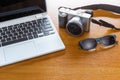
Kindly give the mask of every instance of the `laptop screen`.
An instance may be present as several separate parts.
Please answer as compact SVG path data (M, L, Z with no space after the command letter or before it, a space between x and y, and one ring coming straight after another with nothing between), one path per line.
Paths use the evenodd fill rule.
M46 12L46 4L45 0L0 0L0 21L3 21L12 19L26 16L35 14L40 13Z

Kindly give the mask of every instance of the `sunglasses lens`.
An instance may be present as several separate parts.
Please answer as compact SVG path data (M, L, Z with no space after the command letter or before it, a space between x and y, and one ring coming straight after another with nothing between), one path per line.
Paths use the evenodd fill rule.
M94 39L89 39L91 38L80 41L80 45L81 49L88 50L90 50L96 48L97 44L97 41Z
M101 38L101 43L106 46L108 46L112 45L116 43L116 40L114 36L110 35L108 36L104 36L106 37Z

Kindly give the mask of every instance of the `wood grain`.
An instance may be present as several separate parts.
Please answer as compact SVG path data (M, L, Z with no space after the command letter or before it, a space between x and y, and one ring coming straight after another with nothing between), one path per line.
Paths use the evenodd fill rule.
M58 30L63 41L66 47L66 49L62 51L57 52L47 55L39 57L21 62L3 67L0 68L0 80L119 80L120 78L120 42L118 44L111 48L107 49L103 49L100 44L97 47L96 51L91 52L87 52L80 49L78 45L78 42L83 39L90 37L100 37L109 34L116 34L118 42L119 41L120 41L120 31L117 31L102 27L91 23L90 30L90 32L83 35L79 37L75 37L71 36L67 33L65 29L62 29L58 27L57 9L60 5L59 3L53 5L53 2L50 3L50 0L47 1L49 1L48 6L48 12L51 17L53 21L53 22ZM104 11L95 11L95 18L98 19L102 19L112 23L113 24L117 26L115 27L120 27L120 16ZM68 3L64 3L65 6ZM74 3L75 0L73 0ZM77 6L75 5L73 5L73 6ZM106 17L103 16L105 15ZM60 0L62 1L64 0Z

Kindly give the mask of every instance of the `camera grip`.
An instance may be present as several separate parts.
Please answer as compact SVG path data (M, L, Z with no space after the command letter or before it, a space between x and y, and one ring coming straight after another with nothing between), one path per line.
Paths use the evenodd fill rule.
M59 27L64 28L66 28L67 20L67 14L65 13L59 13L58 17L59 19Z

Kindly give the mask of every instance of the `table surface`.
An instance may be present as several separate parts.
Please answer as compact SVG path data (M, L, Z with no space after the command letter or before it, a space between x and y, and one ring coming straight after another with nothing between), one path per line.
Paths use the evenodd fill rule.
M79 48L78 43L81 40L90 37L100 37L109 34L116 34L117 38L118 41L120 41L120 31L118 31L110 29L100 26L91 23L90 30L90 32L83 35L79 37L75 37L71 36L67 33L65 29L62 29L58 27L58 20L57 16L58 12L57 10L60 5L65 6L74 7L78 6L78 2L76 5L68 3L66 2L69 0L63 1L65 0L61 0L61 4L60 2L59 4L60 0L58 0L58 3L56 2L55 2L53 6L53 2L49 2L52 0L48 0L47 4L48 6L48 13L59 32L62 39L66 47L66 49L62 51L60 51L50 54L32 59L17 63L0 68L0 80L119 80L120 78L120 42L118 42L118 44L111 48L107 49L103 49L100 44L99 46L98 44L96 51L90 52L84 51ZM95 12L94 10L95 14L94 18L98 19L102 19L107 21L113 24L117 27L120 27L120 15L112 14L112 13L100 10L96 11ZM57 1L57 0L53 0L53 1ZM72 0L74 2L76 1L74 0L74 1Z

